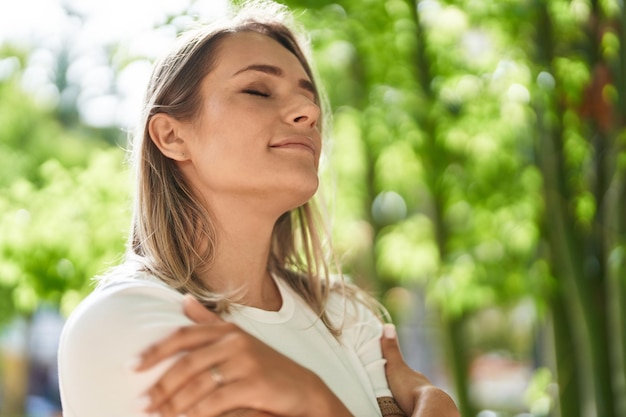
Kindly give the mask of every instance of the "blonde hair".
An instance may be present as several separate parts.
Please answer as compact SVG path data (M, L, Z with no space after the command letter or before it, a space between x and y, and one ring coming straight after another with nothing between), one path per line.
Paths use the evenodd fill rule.
M139 262L141 269L149 272L180 292L192 294L217 313L228 311L231 301L227 295L214 292L201 281L196 272L213 262L215 243L215 222L210 212L195 195L174 162L162 154L150 138L148 127L151 118L158 113L165 113L179 120L190 120L197 115L201 107L198 83L214 68L221 42L226 37L237 32L257 32L274 39L296 56L317 90L314 77L300 41L290 28L292 24L284 7L268 1L247 3L238 14L227 21L188 33L171 53L156 63L147 91L140 132L135 136L132 151L137 185L127 259ZM319 217L312 201L282 215L274 226L270 254L267 267L270 273L286 281L306 302L334 334L340 334L340 326L330 322L324 310L331 290L328 264L318 226Z

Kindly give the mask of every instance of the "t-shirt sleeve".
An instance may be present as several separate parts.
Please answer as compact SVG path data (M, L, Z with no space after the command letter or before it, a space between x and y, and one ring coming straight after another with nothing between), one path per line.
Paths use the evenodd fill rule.
M59 349L59 376L64 417L109 417L114 416L137 417L145 415L139 405L139 399L158 379L177 358L171 358L144 372L137 372L132 369L132 363L144 349L165 337L179 327L193 323L183 314L182 295L161 285L149 282L131 284L117 284L98 290L85 299L70 316L64 328Z
M355 351L361 363L364 368L371 383L376 397L383 397L392 395L389 388L385 372L385 367L386 361L383 357L380 342L382 334L383 324L379 317L366 306L362 303L354 300L348 300L345 302L334 303L336 308L341 305L342 313L335 309L334 313L335 317L346 317L343 321L344 326L341 339Z

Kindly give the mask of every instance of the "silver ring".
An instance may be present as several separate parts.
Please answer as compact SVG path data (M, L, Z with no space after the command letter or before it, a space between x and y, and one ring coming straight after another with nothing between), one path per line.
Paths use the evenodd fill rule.
M218 388L224 384L224 378L222 374L219 370L217 366L214 366L209 369L210 375L212 379Z

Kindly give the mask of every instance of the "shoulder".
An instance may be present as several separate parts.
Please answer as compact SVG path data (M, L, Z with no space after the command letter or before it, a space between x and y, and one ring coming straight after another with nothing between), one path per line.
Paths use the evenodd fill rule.
M185 317L182 306L182 295L150 277L134 277L112 280L102 285L86 298L70 315L63 330L59 350L59 374L64 408L68 408L68 414L97 416L104 415L131 415L132 403L165 369L158 369L139 374L130 370L129 364L143 350L181 326L191 324L190 320Z
M332 323L342 330L340 338L343 342L356 347L365 345L369 342L379 339L382 334L383 320L382 321L383 310L374 298L365 293L364 291L350 283L336 284L331 289L325 311Z
M109 331L119 332L127 330L137 331L147 324L153 324L163 319L172 319L178 316L184 316L182 309L182 295L153 278L136 276L108 282L100 286L79 304L69 317L64 329L64 342L68 341L75 337L79 339L83 336L93 336L99 338Z
M336 283L331 286L327 303L325 310L334 321L340 320L344 326L350 327L368 322L380 323L382 326L382 318L384 315L384 308L374 298L358 287L350 283Z

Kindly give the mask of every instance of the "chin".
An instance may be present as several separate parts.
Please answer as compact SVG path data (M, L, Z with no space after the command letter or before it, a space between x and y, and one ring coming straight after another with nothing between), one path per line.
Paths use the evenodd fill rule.
M287 193L285 198L289 200L289 211L303 205L312 199L317 191L319 184L318 180L314 183L307 184L305 183L301 183L294 187L289 187L290 191Z

